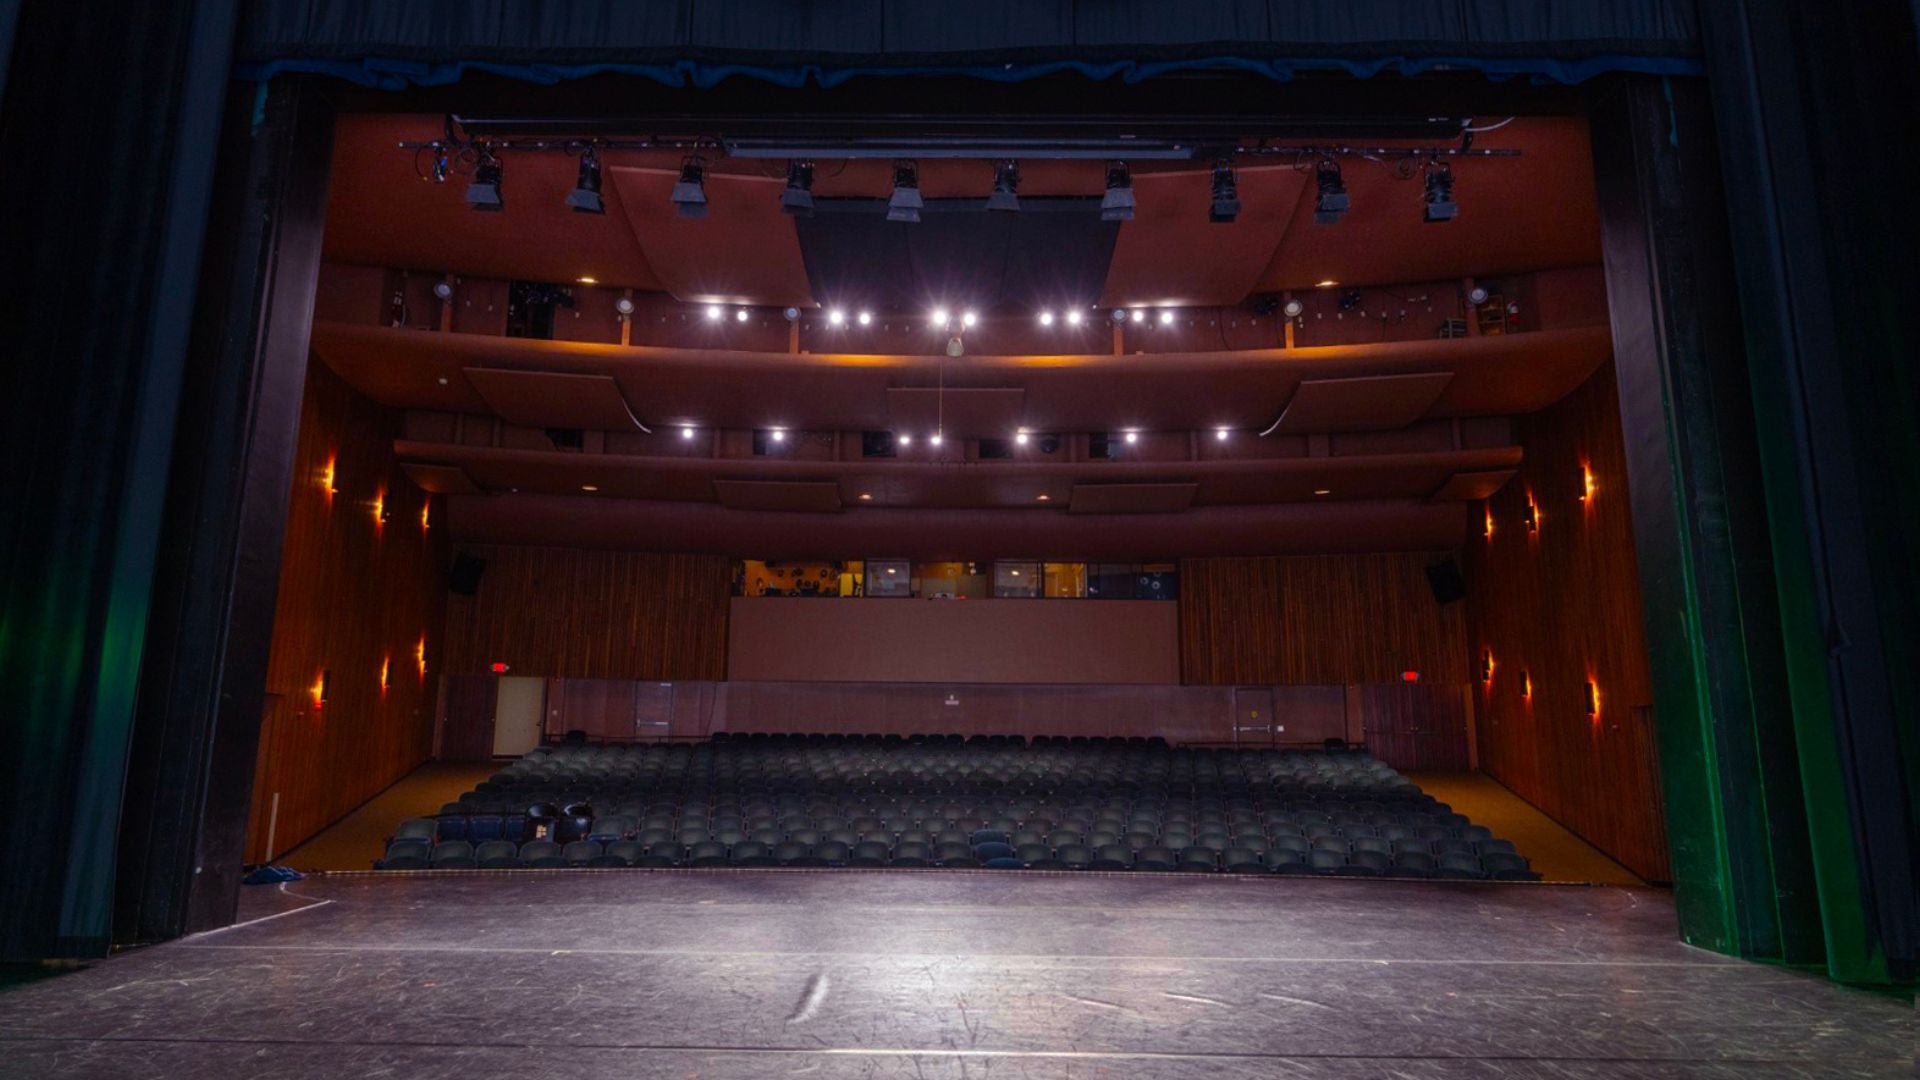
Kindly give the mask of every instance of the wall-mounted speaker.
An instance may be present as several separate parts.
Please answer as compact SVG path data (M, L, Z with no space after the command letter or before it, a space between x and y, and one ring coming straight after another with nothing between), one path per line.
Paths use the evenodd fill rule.
M1436 602L1440 604L1452 603L1463 599L1465 595L1465 582L1458 563L1450 557L1441 562L1430 565L1425 569L1430 588Z
M485 566L485 561L465 553L459 553L455 558L449 572L448 583L449 590L457 595L470 596L476 595Z

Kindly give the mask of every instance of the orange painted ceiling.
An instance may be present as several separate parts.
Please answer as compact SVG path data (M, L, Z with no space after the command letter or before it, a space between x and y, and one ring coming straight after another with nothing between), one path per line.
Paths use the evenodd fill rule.
M341 118L336 139L324 254L332 261L483 277L567 281L589 275L608 285L671 293L681 299L810 306L812 297L792 222L776 208L785 169L778 161L717 158L710 161L708 218L694 222L675 217L665 195L682 156L677 152L621 151L604 154L606 216L573 213L560 200L574 184L576 159L560 152L505 154L504 213L473 212L464 202L465 175L437 185L421 179L429 159L397 147L402 140L429 140L442 134L439 116L357 115ZM1479 136L1476 147L1519 149L1520 158L1462 159L1454 165L1459 218L1436 226L1421 221L1422 182L1398 178L1388 165L1350 158L1343 167L1353 207L1337 226L1314 225L1312 175L1280 162L1243 164L1239 171L1242 215L1231 225L1206 222L1207 171L1190 163L1140 163L1134 171L1138 216L1122 225L1108 274L1104 303L1232 304L1252 292L1305 287L1326 279L1361 285L1513 273L1595 263L1599 257L1597 216L1585 122L1571 118L1522 118ZM1100 195L1104 180L1103 162L1022 162L1022 196ZM889 162L821 162L813 189L816 197L885 197L892 183ZM925 197L981 197L991 188L992 168L986 161L928 160L920 166Z

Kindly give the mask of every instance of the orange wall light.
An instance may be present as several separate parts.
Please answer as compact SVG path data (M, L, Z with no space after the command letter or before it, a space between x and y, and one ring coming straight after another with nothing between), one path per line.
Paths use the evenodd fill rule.
M1590 677L1585 684L1586 706L1587 713L1597 724L1600 714L1600 693L1595 680Z
M320 472L318 480L319 485L327 496L330 504L332 495L337 494L336 479L336 473L337 455L331 452Z
M420 523L423 533L429 529L430 525L430 515L431 505L430 500L423 502L420 514Z
M1483 535L1490 539L1495 530L1495 523L1490 501L1485 505L1484 518L1484 528Z
M317 677L315 682L310 689L312 704L315 711L322 709L326 702L328 690L328 674L324 669Z
M1531 685L1530 672L1523 669L1520 673L1520 688L1523 699L1530 700L1531 696Z
M1589 465L1583 462L1581 467L1582 487L1582 493L1581 498L1584 503L1591 505L1596 489L1596 484L1594 475Z
M427 638L423 635L419 640L416 649L416 658L420 677L424 680L427 668L426 653Z
M390 674L391 660L390 655L384 655L382 661L380 675L380 687L383 694L388 690L390 682Z
M370 504L370 508L372 513L377 533L381 531L386 520L385 492L383 488L377 490Z

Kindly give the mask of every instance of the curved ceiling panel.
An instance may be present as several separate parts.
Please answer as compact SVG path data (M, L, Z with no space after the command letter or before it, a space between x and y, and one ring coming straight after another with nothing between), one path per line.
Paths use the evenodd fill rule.
M605 284L655 292L662 287L630 230L618 224L622 208L618 191L603 189L607 215L575 213L562 203L576 181L577 159L562 153L515 154L506 161L502 187L505 210L494 214L474 211L464 199L468 175L457 171L442 185L422 180L431 158L396 148L398 142L430 140L444 136L440 117L344 114L337 122L323 250L327 259L346 263L445 272L474 277L571 282L588 275Z
M761 175L709 172L704 180L710 213L699 219L681 217L669 196L678 176L677 168L611 167L605 170L608 186L618 191L625 220L665 290L681 301L815 307L792 218L782 213L779 200L785 181Z
M1100 304L1106 308L1139 304L1185 306L1237 304L1247 296L1274 258L1276 246L1281 245L1310 176L1287 166L1252 166L1236 170L1240 212L1232 223L1210 223L1211 170L1141 174L1133 176L1137 215L1121 227Z
M1230 555L1278 555L1450 549L1464 541L1467 517L1465 504L1383 502L1205 509L1158 515L1069 514L1047 510L928 511L908 515L872 509L820 514L733 510L711 504L664 503L561 496L456 496L448 500L453 536L464 542L705 553L776 559L895 557L922 559L1052 558L1125 560Z

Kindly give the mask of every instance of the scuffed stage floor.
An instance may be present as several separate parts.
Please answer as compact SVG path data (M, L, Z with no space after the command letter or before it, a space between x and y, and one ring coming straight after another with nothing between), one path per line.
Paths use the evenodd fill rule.
M1912 1076L1916 1032L1912 1005L1691 949L1675 940L1670 898L1649 890L1194 876L724 871L334 876L249 893L244 924L0 993L0 1075L11 1077L403 1077L411 1079L674 1077L726 1080L769 1077L1320 1078L1727 1078Z

